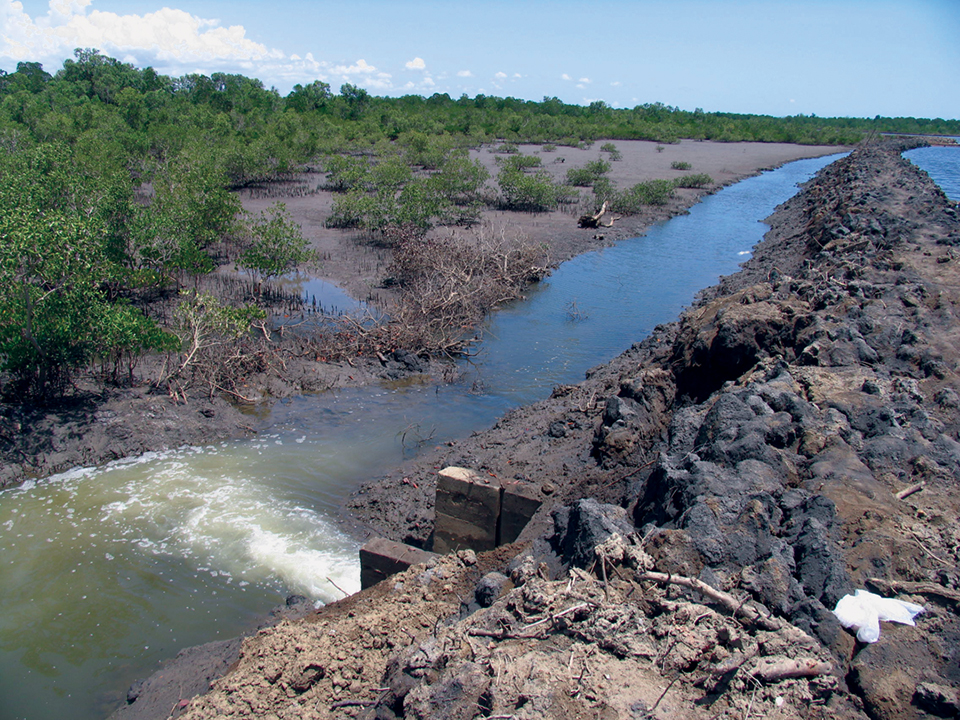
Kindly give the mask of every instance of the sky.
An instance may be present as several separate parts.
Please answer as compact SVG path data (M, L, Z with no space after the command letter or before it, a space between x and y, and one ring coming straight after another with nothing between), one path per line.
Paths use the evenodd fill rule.
M408 0L168 0L49 0L0 0L0 68L12 72L20 61L40 62L54 74L77 48L96 48L106 55L169 75L224 72L253 76L285 95L296 85L322 79L336 92L346 82L378 95L482 94L536 100L554 96L567 103L588 104L598 99L619 108L659 102L686 110L833 117L905 116L960 119L960 0Z

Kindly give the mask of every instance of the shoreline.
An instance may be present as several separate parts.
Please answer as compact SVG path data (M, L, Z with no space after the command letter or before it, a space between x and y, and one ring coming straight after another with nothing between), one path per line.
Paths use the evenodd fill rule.
M356 536L362 538L369 537L371 525L355 520L356 514L353 509L344 505L339 516L340 525ZM142 714L133 711L137 710L137 703L123 708L114 716L115 720L135 720L139 718L147 718L152 720L153 716L144 708L156 706L161 707L165 704L163 700L159 700L153 703L141 706ZM193 662L200 662L192 657L179 658L170 660L170 665L164 665L164 672L178 677L182 674L189 674L189 669L185 670L180 669L184 664L188 669ZM211 655L218 655L225 649L217 645L213 645L208 648L204 646L199 647L207 649ZM156 692L169 694L171 690L169 685L158 683ZM228 664L235 659L236 648L229 648L231 655L224 660ZM768 168L758 169L754 175L762 172ZM342 603L334 603L331 608L338 607ZM627 238L635 235L627 233ZM671 213L675 215L680 213Z
M257 416L284 397L379 382L389 377L383 364L372 359L351 363L294 362L285 377L265 374L249 381L261 403L253 408L239 406L221 397L192 397L182 405L148 387L94 389L81 383L77 393L50 407L0 406L0 490L78 467L93 466L143 453L252 437L257 433ZM671 147L645 141L617 141L624 160L612 163L611 176L622 186L657 177L671 177L681 174L668 167L676 160L691 162L693 172L714 172L716 183L708 190L678 190L669 205L650 208L641 215L627 217L600 233L576 227L576 211L538 214L484 210L483 221L493 228L500 227L549 248L551 268L576 256L643 233L654 224L686 212L704 196L730 184L797 159L840 152L847 148L763 143L713 143L705 141L682 141ZM323 192L283 198L313 248L326 258L319 276L364 301L388 303L391 291L377 287L386 261L384 250L362 243L355 233L323 227L324 211L332 205L333 193ZM544 156L552 159L545 169L559 179L568 168L602 157L597 144L588 149L562 147ZM245 209L257 212L278 198L244 198ZM495 172L495 154L487 148L475 154ZM442 228L432 231L441 235L452 231ZM534 152L534 146L522 146L524 151Z
M457 717L482 699L489 715L524 707L524 717L631 712L656 707L688 717L706 717L745 705L786 718L810 718L819 704L833 716L899 720L956 711L957 684L949 669L960 627L948 601L959 581L935 559L955 557L954 521L960 505L960 400L956 395L957 269L953 248L960 243L957 208L894 149L869 149L832 166L774 214L772 228L744 269L706 290L691 309L576 385L557 389L551 399L508 413L496 426L420 459L416 483L381 488L393 501L420 485L420 504L429 506L429 480L437 465L461 463L510 478L512 460L545 437L552 422L568 419L570 429L523 470L554 483L550 505L526 528L518 543L478 558L467 552L445 557L336 603L298 625L278 627L246 642L237 668L185 710L191 720L269 711L279 717ZM857 645L828 610L840 595L865 584L885 594L899 590L928 609L916 628L885 625L878 645ZM573 566L579 546L591 552L612 528L649 537L635 551L639 568L620 558L601 574L589 556L568 578L544 562L555 550ZM651 565L670 576L698 577L714 588L744 594L741 623L720 616L709 596L666 590L632 576ZM490 561L504 573L492 601L469 601L488 594ZM764 675L764 667L797 667L797 662L817 671L790 676ZM578 614L544 627L542 617L577 607ZM573 657L590 658L591 672L569 672ZM710 679L729 659L733 673L716 687ZM924 490L908 495L902 490L919 479ZM736 679L740 668L761 682ZM330 644L332 634L357 642ZM392 650L368 643L376 635Z

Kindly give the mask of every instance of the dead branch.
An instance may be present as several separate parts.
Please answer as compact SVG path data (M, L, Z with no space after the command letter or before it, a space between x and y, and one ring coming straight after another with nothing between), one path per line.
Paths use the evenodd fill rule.
M832 664L812 659L806 659L800 660L786 659L761 658L751 674L754 678L768 683L786 679L812 677L830 674L833 670Z
M720 605L735 617L739 613L746 622L766 630L777 630L783 628L783 623L775 618L764 616L754 606L744 605L731 595L712 587L698 579L651 571L636 574L639 581L650 581L665 584L673 584L697 591Z
M344 700L335 702L331 705L331 709L334 709L350 707L370 707L377 704L376 700L361 701L357 700Z
M925 482L921 481L898 492L894 495L900 500L903 500L912 495L924 489Z
M877 578L869 578L865 581L887 595L898 593L932 595L960 604L960 592L932 582L889 581Z
M524 630L529 630L529 629L549 621L554 621L559 618L582 609L590 607L592 603L581 603L558 613L552 614L547 617L527 625L522 628Z
M601 219L606 212L608 204L605 200L599 211L593 215L582 215L578 220L578 227L586 229L594 229L602 226Z

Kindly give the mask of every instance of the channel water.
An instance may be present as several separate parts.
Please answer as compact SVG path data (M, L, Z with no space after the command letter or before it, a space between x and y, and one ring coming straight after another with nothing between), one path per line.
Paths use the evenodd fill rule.
M919 167L928 173L950 199L956 202L960 202L960 145L953 146L934 146L919 148L905 152L904 156ZM948 138L955 142L960 143L960 138Z
M840 155L794 162L721 190L682 215L652 228L643 236L567 261L526 298L493 316L479 352L456 385L436 385L425 378L294 399L274 406L259 437L250 441L180 449L73 471L0 493L0 720L68 717L83 720L106 717L122 700L127 687L183 647L239 635L291 593L304 594L320 604L359 589L358 540L339 530L337 515L342 502L362 481L377 477L425 445L460 437L487 426L511 407L545 398L556 384L578 382L587 368L608 360L648 334L656 324L672 320L700 289L735 271L767 229L761 221L817 171Z

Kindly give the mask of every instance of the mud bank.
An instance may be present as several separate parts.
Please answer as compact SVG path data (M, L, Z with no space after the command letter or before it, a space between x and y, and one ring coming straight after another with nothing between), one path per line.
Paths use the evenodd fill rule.
M204 445L253 435L275 399L392 379L404 371L404 362L355 359L348 363L331 364L316 358L306 358L294 348L291 352L280 351L283 361L248 378L244 396L257 399L258 405L239 403L237 397L198 392L179 402L152 388L147 380L161 361L149 358L138 370L138 387L107 387L93 377L78 377L73 392L62 402L44 408L0 403L0 489L33 478L40 478L78 466L98 465L119 458L188 445ZM611 177L620 187L655 178L672 178L684 174L670 167L673 162L690 163L693 171L710 174L716 182L709 190L678 190L668 206L652 207L601 232L581 230L576 227L577 210L536 214L486 210L482 220L488 227L548 248L549 262L557 263L620 238L638 235L654 223L687 211L703 194L788 161L833 153L843 148L769 143L716 143L685 140L669 147L642 141L618 141L623 158L612 166ZM256 213L281 199L322 261L320 275L358 299L385 310L397 291L382 287L390 252L349 232L324 226L337 195L318 189L324 176L312 173L293 181L241 192L244 209ZM547 171L560 180L568 169L602 157L598 146L587 149L561 147L543 155ZM495 174L497 156L488 147L474 153ZM523 146L524 154L540 154L539 146ZM439 228L434 233L450 233L450 228ZM431 374L442 377L442 367ZM425 370L418 360L416 372Z
M479 557L466 550L414 568L298 623L285 623L245 641L235 669L181 709L184 717L371 718L572 717L701 718L730 716L919 718L957 716L960 683L959 548L960 398L957 393L960 285L958 209L889 142L860 149L828 168L772 217L772 230L743 271L721 281L682 316L575 386L558 387L549 400L511 412L491 429L439 450L358 493L349 507L384 536L430 546L435 469L456 464L539 488L546 503L516 544ZM862 645L830 613L838 597L863 586L925 605L916 627L884 624L878 644Z

